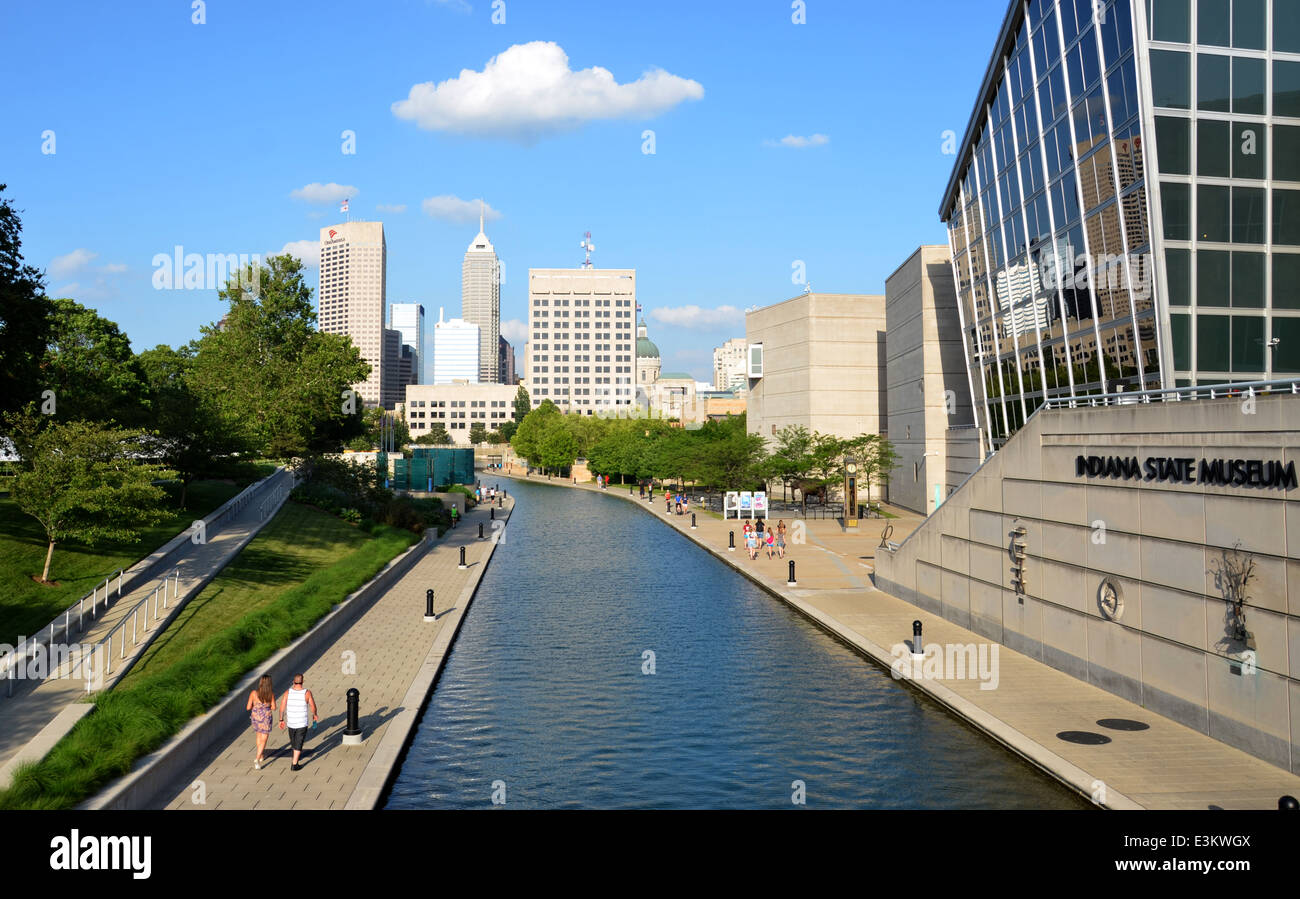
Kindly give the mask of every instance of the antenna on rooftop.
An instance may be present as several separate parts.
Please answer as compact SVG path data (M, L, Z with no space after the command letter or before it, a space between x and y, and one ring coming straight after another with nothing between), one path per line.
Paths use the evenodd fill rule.
M580 243L580 247L585 250L585 260L581 268L588 269L592 268L591 256L594 246L591 242L591 231L586 231L583 239Z

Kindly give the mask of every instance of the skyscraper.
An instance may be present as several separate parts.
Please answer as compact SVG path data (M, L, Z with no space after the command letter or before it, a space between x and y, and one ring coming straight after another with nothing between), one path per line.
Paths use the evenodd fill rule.
M517 380L516 372L515 351L511 344L502 336L499 341L498 363L501 383L508 384L515 384Z
M382 403L383 367L386 362L396 366L396 360L386 360L384 342L386 275L386 247L382 222L349 222L321 228L320 234L320 287L318 295L318 327L322 332L347 335L371 368L366 380L354 386L364 404L374 406Z
M737 386L743 391L747 381L746 370L747 340L742 337L732 339L713 350L714 372L713 385L716 390L727 390Z
M636 307L635 269L529 269L529 339L525 352L526 376L533 406L548 398L563 410L590 414L621 406L630 407L635 396L634 319Z
M402 345L410 348L410 372L402 383L419 384L424 378L423 367L426 361L423 306L417 303L394 303L389 306L389 326L402 333Z
M479 373L481 369L479 356L481 330L478 325L459 319L443 320L443 312L440 307L438 320L434 327L434 384L448 384L455 380L464 380L470 383L480 383Z
M483 215L480 211L480 231L468 248L464 257L462 269L462 320L479 326L478 381L486 383L500 382L498 358L498 341L500 334L500 264L494 249L483 230Z

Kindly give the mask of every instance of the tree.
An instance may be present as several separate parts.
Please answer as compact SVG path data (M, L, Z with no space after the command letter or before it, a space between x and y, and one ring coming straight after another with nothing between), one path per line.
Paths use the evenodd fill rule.
M40 582L48 583L55 544L75 540L92 546L101 539L138 540L141 527L162 521L165 491L153 482L173 474L161 466L139 460L145 432L107 427L93 422L75 421L66 423L42 421L32 405L24 413L8 416L8 427L22 435L15 443L27 448L12 486L12 495L19 508L39 522L49 543Z
M149 419L146 382L126 335L117 325L71 299L61 298L53 301L48 343L41 364L41 385L54 392L56 417L65 421L78 419L116 422L120 424L144 425Z
M496 431L501 437L500 443L509 443L513 437L518 427L518 422L512 420L508 420L501 423Z
M364 413L364 437L371 448L381 448L381 442L391 439L394 447L398 450L412 442L409 426L402 418L377 407L368 407Z
M225 424L211 399L194 389L193 377L195 346L191 344L176 350L163 344L137 355L137 365L147 385L155 435L150 442L166 466L176 471L182 487L178 506L184 509L189 484L199 475L215 472L221 465L233 459L244 446Z
M471 425L469 433L469 439L471 444L476 446L483 443L487 438L487 431L484 423L476 421Z
M452 439L444 424L440 422L431 423L429 430L413 442L418 445L444 445L452 443Z
M364 381L370 370L357 349L346 336L316 331L311 288L304 282L301 263L290 255L279 255L252 270L233 275L219 295L230 307L221 322L203 328L195 365L196 385L211 397L230 428L239 430L257 450L279 458L321 449L335 449L352 420L359 420L360 397L351 392L351 385Z
M541 452L540 439L546 428L547 418L560 416L560 412L553 402L545 400L537 408L530 411L520 422L511 442L516 453L527 460L531 465L541 466Z
M24 263L21 253L21 222L9 199L0 196L0 413L16 412L39 398L38 390L40 365L47 347L52 304L45 295L41 271ZM0 183L0 195L7 186Z
M514 400L513 419L516 424L522 422L532 409L531 399L526 388L522 384L517 392Z
M555 470L567 468L573 465L577 455L577 440L560 416L552 416L546 420L543 432L539 440L539 458L543 468Z

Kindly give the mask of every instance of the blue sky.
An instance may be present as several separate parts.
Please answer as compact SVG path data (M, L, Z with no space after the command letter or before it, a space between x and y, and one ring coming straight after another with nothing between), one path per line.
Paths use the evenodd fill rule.
M592 231L597 267L636 267L638 292L666 370L684 370L709 381L712 347L744 332L743 309L785 300L803 290L791 277L799 260L814 291L884 293L884 280L919 244L946 240L936 211L954 159L941 151L943 131L965 129L1006 0L930 0L927 4L806 0L806 24L793 24L790 0L714 2L504 2L505 24L493 24L493 0L262 3L208 0L201 25L189 0L110 4L49 0L0 9L5 113L0 118L0 181L22 214L26 260L46 271L49 294L76 298L124 327L136 349L186 342L224 312L214 290L156 290L152 285L155 253L271 253L318 236L320 227L341 220L334 186L351 195L351 218L384 221L388 250L388 301L424 303L428 320L460 314L460 262L478 221L454 220L461 199L473 210L481 197L497 216L486 229L505 264L502 321L526 321L527 268L579 265L582 232ZM343 131L355 132L355 153L343 153ZM654 130L654 154L642 153L646 129ZM437 84L407 105L414 85Z

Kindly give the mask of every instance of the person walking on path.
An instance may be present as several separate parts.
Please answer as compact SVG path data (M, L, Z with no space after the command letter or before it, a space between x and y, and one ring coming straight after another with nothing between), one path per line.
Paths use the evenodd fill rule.
M275 699L272 684L272 678L268 675L262 675L257 687L250 693L246 707L250 712L250 720L255 733L256 749L254 768L260 771L266 745L272 725L274 715Z
M773 556L775 548L775 535L770 529L766 532L765 545L767 556L770 560Z
M751 530L747 530L745 536L746 546L751 560L756 560L758 549L758 541L755 532Z
M312 727L319 720L312 693L303 686L304 675L300 673L295 675L292 687L282 697L280 708L280 728L288 730L288 735L293 752L291 770L296 771L301 769L300 759L309 725L309 714Z
M455 529L459 515L457 507L454 503L450 509L451 527Z
M782 520L778 520L776 545L778 557L783 559L786 545L785 540L786 526Z

